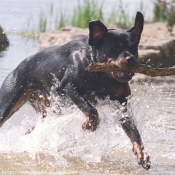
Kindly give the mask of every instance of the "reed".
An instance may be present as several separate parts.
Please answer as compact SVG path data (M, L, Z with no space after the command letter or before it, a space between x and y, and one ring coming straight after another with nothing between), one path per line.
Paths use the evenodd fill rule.
M124 8L123 1L121 0L119 0L119 5L117 17L117 23L123 26L123 28L127 28L131 25L130 16L129 12Z
M112 10L110 11L108 15L105 14L103 8L104 10L104 6L105 0L98 2L95 0L84 0L83 2L79 0L76 1L78 1L77 5L74 10L72 15L70 16L66 15L66 10L61 8L58 10L52 2L50 5L47 11L47 17L44 12L40 12L38 29L34 31L34 29L29 36L36 37L38 37L40 33L45 32L49 30L58 30L65 27L66 26L70 25L75 27L86 28L88 27L88 24L90 20L98 19L102 21L103 21L104 24L114 23L112 24L119 24L120 27L125 29L126 28L130 27L135 15L135 13L132 19L129 13L125 8L125 6L122 0L118 1L117 5L113 6ZM22 32L24 36L24 34L26 32ZM140 1L143 2L143 0Z
M47 17L46 19L45 15L41 14L40 16L39 23L39 32L41 33L46 31L47 23Z
M67 27L65 26L69 23L67 23L67 18L65 17L65 13L64 15L62 11L61 11L59 16L59 20L58 18L56 18L55 25L55 29L58 30L62 28ZM58 16L58 15L57 14L57 16Z
M73 13L71 21L71 25L74 26L82 28L84 28L88 27L88 22L91 20L96 19L103 20L103 12L102 10L103 6L103 2L100 4L96 3L98 2L94 0L84 0L83 4L80 3L80 1L78 1L78 6L74 9L74 13Z
M170 1L164 0L153 0L154 5L153 16L154 14L153 21L157 22L156 21L166 22L164 23L166 23L169 30L171 31L173 26L175 23L175 0L168 0Z

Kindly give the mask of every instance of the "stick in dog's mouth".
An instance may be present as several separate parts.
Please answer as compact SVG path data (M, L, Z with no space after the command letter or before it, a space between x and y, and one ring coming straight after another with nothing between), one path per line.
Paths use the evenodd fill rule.
M89 64L87 68L86 67L86 71L93 72L108 72L106 73L112 72L116 72L120 71L124 72L139 73L149 76L153 77L162 76L168 76L175 75L175 66L171 67L161 68L154 68L148 65L143 64L139 64L133 68L128 68L122 69L118 67L112 62L106 63L93 63Z
M137 65L139 64L132 65L131 67L127 65L126 61L120 60L114 61L116 60L110 59L109 58L108 62L102 63L98 63L94 62L90 63L88 67L87 66L86 71L95 72L106 72L108 76L122 82L127 82L131 80L134 75L134 73L126 69L133 67L132 68L139 66Z

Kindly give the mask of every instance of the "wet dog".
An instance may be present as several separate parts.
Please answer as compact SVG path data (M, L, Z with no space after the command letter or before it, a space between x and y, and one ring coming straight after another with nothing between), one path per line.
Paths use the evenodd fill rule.
M142 150L144 149L140 135L135 125L127 114L127 97L131 94L128 81L132 79L133 73L122 71L110 72L106 73L92 72L84 71L91 61L102 62L108 62L113 61L119 67L121 66L130 67L137 65L138 51L138 46L143 28L144 19L142 13L138 12L137 13L134 26L128 30L121 30L107 29L105 25L99 20L94 20L89 22L89 36L78 40L71 41L64 45L50 47L27 58L19 64L17 68L10 73L4 81L0 90L0 126L8 119L27 101L29 101L36 111L41 112L44 118L47 114L45 108L50 106L50 102L49 97L51 89L55 84L55 77L59 82L56 91L57 95L63 94L67 97L83 112L86 117L86 121L82 126L83 129L92 131L96 130L99 122L99 118L98 111L92 105L89 100L95 98L95 97L102 98L109 96L111 100L118 100L124 107L123 112L125 117L120 119L121 125L124 130L131 141L134 153L136 154L138 161L145 169L149 169L150 165L149 156Z

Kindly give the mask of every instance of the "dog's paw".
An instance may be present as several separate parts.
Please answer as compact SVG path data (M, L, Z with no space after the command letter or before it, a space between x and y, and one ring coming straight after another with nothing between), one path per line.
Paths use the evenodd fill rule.
M96 130L99 123L99 119L97 118L95 119L91 120L93 119L89 120L88 120L82 125L82 129L86 131L86 130L91 131L95 131Z
M151 165L150 159L149 155L145 152L139 152L141 153L137 153L138 164L142 165L143 168L147 170L150 169Z
M150 159L149 155L145 152L142 150L144 150L144 146L141 144L136 143L138 142L134 142L133 145L133 151L137 157L138 163L140 166L141 164L143 168L147 170L150 169L151 165Z

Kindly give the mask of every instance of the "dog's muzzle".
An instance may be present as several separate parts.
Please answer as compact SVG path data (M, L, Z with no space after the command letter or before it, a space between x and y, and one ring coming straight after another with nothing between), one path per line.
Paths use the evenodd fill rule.
M121 82L127 82L131 80L134 75L135 74L130 72L124 71L114 71L116 72L111 72L112 77L116 79Z
M114 61L115 60L110 59L109 62L111 62L121 69L122 70L110 72L111 77L116 79L117 80L121 82L127 82L131 80L134 75L135 74L124 70L127 70L127 68L132 68L130 67L135 68L133 67L138 66L138 62L135 56L134 56L128 52L125 52L120 55L119 55L118 59Z

